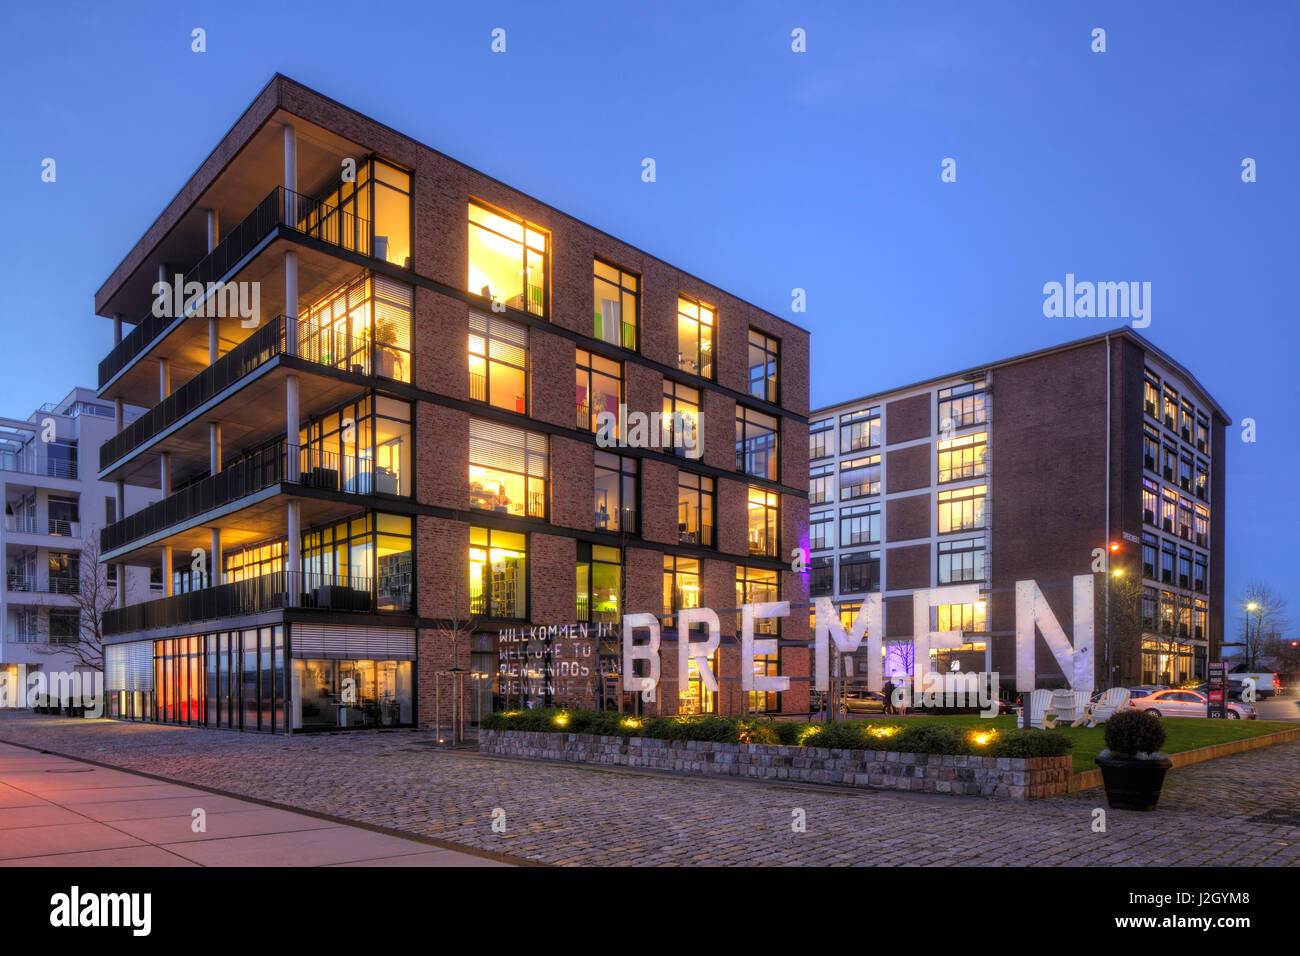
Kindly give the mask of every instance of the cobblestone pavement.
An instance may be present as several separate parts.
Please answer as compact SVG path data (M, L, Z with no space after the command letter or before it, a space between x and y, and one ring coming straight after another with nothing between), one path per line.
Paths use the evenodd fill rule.
M1106 832L1093 832L1093 810L1106 804L1100 788L1029 804L928 794L865 791L706 778L519 761L434 749L431 734L421 730L276 737L113 721L61 718L0 711L0 739L342 818L422 834L551 865L1059 865L1157 866L1202 864L1300 866L1300 740L1170 772L1156 813L1106 810ZM505 812L506 833L492 831L493 811ZM806 832L793 832L796 809L805 812ZM1269 812L1293 815L1291 824L1266 817Z

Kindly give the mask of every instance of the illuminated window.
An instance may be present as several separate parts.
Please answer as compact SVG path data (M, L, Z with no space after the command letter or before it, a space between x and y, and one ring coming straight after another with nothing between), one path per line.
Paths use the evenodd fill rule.
M1143 445L1144 467L1148 470L1156 472L1160 453L1160 446L1158 434L1153 430L1148 428L1144 430Z
M581 349L576 349L576 423L578 428L595 431L603 426L612 439L619 437L619 406L622 400L622 364ZM607 413L605 418L597 420L602 413Z
M957 438L938 441L938 479L939 483L981 477L986 474L987 438L986 433L982 432Z
M779 553L778 539L779 519L779 497L777 493L757 488L750 487L748 493L748 529L749 553L754 555L775 556Z
M736 567L736 597L737 605L780 601L778 571ZM748 707L751 712L767 713L779 710L779 696L777 692L763 692L753 691L748 694ZM779 672L779 647L777 654L754 654L753 667L755 676L776 676ZM781 618L757 618L754 623L754 635L766 639L779 638ZM741 615L737 614L737 630L741 625Z
M1145 414L1153 418L1159 418L1160 390L1159 379L1148 371L1144 377L1144 408Z
M527 617L526 582L527 544L525 534L470 526L469 575L471 613L499 619L522 619Z
M700 564L699 559L664 555L663 614L669 615L684 608L700 608L701 589L700 584ZM664 629L674 627L672 620L665 620Z
M982 582L984 578L984 538L968 538L967 539L943 540L938 542L938 583L943 584L951 584L971 582Z
M778 377L779 343L777 339L751 328L749 332L748 360L749 394L753 397L774 403L778 401Z
M1202 454L1209 454L1209 423L1206 417L1198 413L1196 417L1195 443L1197 448Z
M880 494L880 455L870 455L840 461L840 500L848 500Z
M622 554L619 548L596 545L579 541L577 547L577 622L615 623L620 620L622 601Z
M470 310L469 319L469 337L468 354L471 399L523 414L528 412L529 333L526 327L512 321Z
M1167 532L1173 532L1177 506L1177 493L1169 489L1162 489L1161 500L1160 526Z
M810 550L814 551L828 549L834 546L833 526L834 522L834 511L814 514L810 516Z
M713 378L713 361L715 310L693 299L679 295L678 304L678 368L704 378Z
M546 485L548 470L548 446L546 436L471 417L469 454L470 507L515 516L546 517Z
M1208 614L1208 607L1205 600L1195 599L1191 617L1192 626L1191 635L1192 639L1201 640L1206 639Z
M779 478L778 465L779 420L775 417L737 404L736 419L736 470L746 474L775 481Z
M593 337L632 350L636 350L639 323L640 287L640 277L597 259L593 259L594 304Z
M979 529L984 527L985 496L987 488L985 484L966 488L938 492L938 532L942 534L960 531Z
M936 631L948 631L981 632L985 631L985 614L986 602L982 600L972 603L964 604L942 605L935 608L936 622Z
M1192 536L1193 512L1191 501L1187 498L1179 496L1178 519L1178 533L1180 537L1186 540L1190 540Z
M1166 427L1174 430L1177 426L1178 404L1178 398L1177 393L1167 385L1163 388L1163 421Z
M1190 442L1192 438L1193 423L1195 417L1192 404L1185 399L1180 403L1179 432L1184 440Z
M289 194L286 200L287 210L297 229L323 241L409 269L411 265L411 177L408 173L373 156L357 162L354 180L345 182L322 198L314 199Z
M695 459L701 458L703 452L701 394L699 390L665 379L663 387L663 396L660 443L662 450Z
M714 479L678 470L678 518L680 543L712 547L714 543L713 532L715 508L715 496Z
M840 514L840 547L848 547L879 542L881 533L880 507L877 503L841 509Z
M832 501L834 497L834 465L827 465L819 468L815 468L810 471L809 504L822 504Z
M845 453L880 445L880 407L874 407L870 409L845 414L840 416L840 452Z
M595 453L594 512L594 527L598 530L635 533L637 525L637 460L633 458L596 449Z
M409 497L413 494L412 467L412 448L409 403L374 393L316 418L300 429L298 472L301 480L315 487L355 494L383 494Z
M502 303L506 306L540 316L546 316L548 235L541 228L511 215L471 202L468 207L469 221L469 258L468 291Z
M1208 466L1204 461L1197 459L1195 464L1194 479L1194 484L1195 494L1203 500L1207 500L1209 496L1208 471Z
M308 361L363 375L371 374L402 381L411 381L411 329L413 305L413 288L382 276L363 275L328 293L305 310L298 320L297 356Z
M834 422L830 418L811 423L809 435L809 454L810 460L826 457L834 453L833 439L834 435Z
M1194 539L1197 544L1201 546L1208 546L1209 542L1209 534L1208 530L1209 516L1209 511L1205 506L1195 505L1194 524Z
M947 433L974 425L984 424L987 420L986 407L986 389L983 382L972 382L938 390L938 420L941 433Z
M1144 478L1142 484L1142 496L1143 522L1153 525L1157 524L1158 500L1158 484L1152 480Z

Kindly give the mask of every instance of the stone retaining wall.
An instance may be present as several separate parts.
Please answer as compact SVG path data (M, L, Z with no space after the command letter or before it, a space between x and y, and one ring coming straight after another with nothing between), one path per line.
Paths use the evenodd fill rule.
M1071 757L1008 758L828 749L775 745L721 743L538 732L480 730L479 752L499 756L671 771L680 773L741 777L881 789L954 794L1016 800L1037 799L1067 793L1072 772Z

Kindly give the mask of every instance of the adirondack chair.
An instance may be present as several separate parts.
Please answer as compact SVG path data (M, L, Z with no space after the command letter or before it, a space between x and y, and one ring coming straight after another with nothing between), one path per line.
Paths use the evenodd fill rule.
M1108 689L1101 698L1092 708L1090 726L1095 726L1105 722L1116 712L1128 707L1130 696L1128 689L1116 687Z
M1055 722L1046 716L1050 709L1053 691L1046 689L1037 689L1031 692L1029 700L1029 726L1040 729L1049 729L1055 727Z
M1076 718L1077 701L1074 692L1069 690L1054 690L1047 712L1055 714L1058 721L1073 722Z
M1073 691L1075 703L1075 717L1071 725L1073 727L1081 726L1087 723L1091 718L1091 708L1090 693L1082 691Z

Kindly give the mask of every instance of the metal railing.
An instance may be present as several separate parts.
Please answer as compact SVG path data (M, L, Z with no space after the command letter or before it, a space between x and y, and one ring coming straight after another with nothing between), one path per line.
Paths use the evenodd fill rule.
M8 515L5 519L5 529L9 532L32 534L38 534L39 523L34 516Z
M77 462L60 459L54 459L41 455L5 453L0 455L0 471L76 480L78 476Z
M241 581L225 583L211 587L109 610L104 614L102 624L105 634L120 634L281 609L291 606L373 614L377 608L371 579L307 572L280 571Z
M75 595L80 593L80 580L76 577L50 575L43 584L36 577L13 574L9 574L6 579L6 590L11 592L34 593L42 593L66 595Z
M80 522L66 519L51 518L47 519L47 533L52 536L80 538L81 534L81 527Z
M183 277L182 284L199 283L205 287L221 279L278 227L283 226L325 242L368 256L370 252L370 222L329 203L307 197L278 185L210 252L198 261ZM152 343L180 317L172 315L157 315L151 309L99 365L99 384L101 388L135 358L147 350Z

